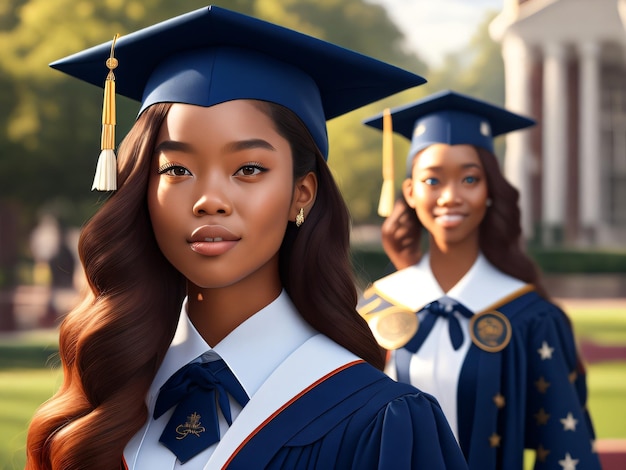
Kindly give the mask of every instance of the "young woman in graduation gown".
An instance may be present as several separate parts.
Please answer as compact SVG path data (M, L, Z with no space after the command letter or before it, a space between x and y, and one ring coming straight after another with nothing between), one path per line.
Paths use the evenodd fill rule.
M535 469L598 469L600 464L594 449L594 434L586 404L587 396L585 372L578 355L571 324L562 310L549 300L532 261L522 252L518 192L504 179L493 151L493 137L533 125L533 121L472 97L446 90L365 121L388 134L393 130L411 141L403 193L383 225L383 248L399 271L374 282L360 301L359 310L371 326L380 344L392 351L387 371L401 382L412 384L437 397L472 470L522 470L525 449L535 449Z
M105 171L114 155L103 137L103 158L94 187L114 191L83 230L79 249L90 289L82 303L65 318L60 331L60 351L65 376L61 388L34 416L27 438L28 469L126 469L386 468L465 469L466 463L436 400L407 384L395 383L382 372L384 358L366 323L355 310L357 298L348 257L349 214L327 166L326 120L424 81L419 76L299 33L220 8L210 6L55 62L52 67L100 86L105 61L110 70L104 92L109 99L113 79L118 93L142 102L138 120L121 145L112 171ZM103 136L111 134L110 103L105 107Z

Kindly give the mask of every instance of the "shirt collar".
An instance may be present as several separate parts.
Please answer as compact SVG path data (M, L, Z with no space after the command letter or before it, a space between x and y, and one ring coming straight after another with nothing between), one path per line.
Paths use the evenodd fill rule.
M176 333L150 389L151 396L156 396L160 388L170 376L180 368L210 350L216 352L228 365L251 398L277 366L297 348L317 332L300 316L284 289L275 300L245 321L213 348L208 345L192 324L187 313L187 298L183 303Z
M395 303L403 306L413 311L418 311L425 305L444 296L450 297L459 302L475 313L479 312L523 287L525 283L501 272L490 263L483 255L479 254L473 265L461 279L446 293L441 289L434 276L430 267L429 255L425 254L418 264L401 270L375 282L374 287L381 296Z

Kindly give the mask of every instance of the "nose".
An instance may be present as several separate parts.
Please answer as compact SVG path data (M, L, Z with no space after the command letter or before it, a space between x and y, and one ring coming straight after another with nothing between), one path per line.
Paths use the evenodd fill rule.
M437 204L441 206L456 204L460 202L460 198L458 190L455 185L451 184L447 184L442 190L437 200Z
M214 215L229 215L232 211L232 206L225 192L214 187L210 189L205 188L197 198L193 206L193 212L195 216Z

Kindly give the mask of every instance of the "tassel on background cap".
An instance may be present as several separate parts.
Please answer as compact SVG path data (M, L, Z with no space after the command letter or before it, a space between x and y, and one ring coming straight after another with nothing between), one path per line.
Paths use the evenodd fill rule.
M105 191L117 190L116 178L117 174L116 156L114 151L115 147L115 132L116 118L115 95L115 77L113 70L118 66L118 62L114 55L114 47L119 34L115 34L112 43L110 57L106 60L106 65L109 71L105 81L102 119L101 152L98 161L95 175L92 190Z
M382 160L382 164L383 184L380 197L378 209L378 214L382 217L388 217L391 213L393 208L395 195L394 192L394 168L393 145L393 134L391 113L389 107L383 111Z

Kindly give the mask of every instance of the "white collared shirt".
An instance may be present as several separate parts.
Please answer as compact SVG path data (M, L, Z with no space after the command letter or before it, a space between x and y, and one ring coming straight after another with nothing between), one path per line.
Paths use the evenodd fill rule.
M149 416L145 424L128 443L124 452L126 462L130 470L158 469L179 469L190 470L203 469L218 444L213 445L194 457L184 464L180 464L173 453L159 442L160 436L171 415L172 409L155 421L152 415L160 387L180 368L210 350L215 351L228 365L238 379L250 398L254 395L269 376L291 353L317 333L304 321L296 310L287 294L283 290L278 298L244 322L212 349L197 331L189 319L187 312L187 301L184 302L175 336L158 371L148 392L147 401ZM240 405L231 398L230 403L233 423L237 418L241 410ZM220 412L220 434L224 434L229 427Z
M374 283L376 290L388 298L416 312L429 303L446 296L462 304L474 313L479 313L509 295L523 287L525 283L503 273L490 264L481 253L470 269L448 292L444 292L436 280L431 270L429 254L425 254L418 264L399 271L379 280ZM449 337L448 321L444 318L437 318L430 333L418 351L411 359L409 369L411 384L437 398L455 436L458 441L457 390L461 369L471 343L469 332L469 319L457 314L463 333L463 342L460 348L455 351ZM393 360L386 371L392 378L397 379ZM420 313L419 317L420 323L426 313Z

